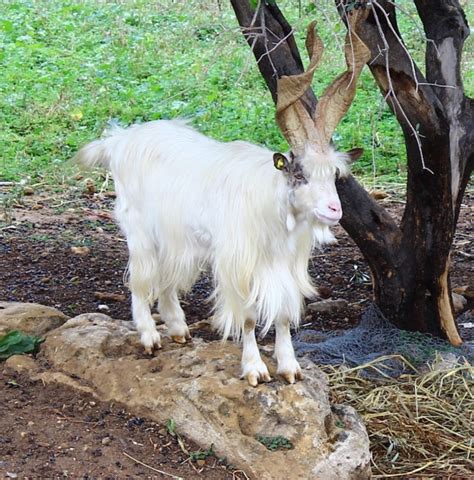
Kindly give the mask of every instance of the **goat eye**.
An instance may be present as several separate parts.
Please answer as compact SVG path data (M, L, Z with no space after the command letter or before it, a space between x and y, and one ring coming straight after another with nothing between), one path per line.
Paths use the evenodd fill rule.
M304 181L305 179L304 175L300 173L298 173L294 175L294 178L299 181Z

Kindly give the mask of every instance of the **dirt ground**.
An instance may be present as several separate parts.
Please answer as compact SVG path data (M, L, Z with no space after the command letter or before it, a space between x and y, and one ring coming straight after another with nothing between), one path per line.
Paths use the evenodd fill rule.
M173 475L187 479L196 478L217 479L246 478L245 473L233 470L224 460L211 455L204 460L193 459L199 447L188 442L182 444L162 426L142 418L135 417L117 405L102 403L64 387L34 383L24 379L0 373L2 395L0 406L0 473L6 478L167 478ZM80 186L59 195L39 188L33 195L25 196L3 212L5 222L0 230L0 300L39 303L57 308L69 316L98 311L120 319L130 320L129 295L123 283L123 275L127 262L126 243L112 220L113 199L111 194L85 194ZM323 330L336 330L354 327L371 296L369 270L359 251L341 228L336 228L339 243L316 253L311 266L311 272L323 298L340 298L348 301L348 306L335 314L308 312L302 326ZM459 286L472 283L472 274L474 209L471 194L466 196L453 251L452 285ZM212 281L204 274L192 291L182 302L189 324L208 317L211 309L207 300ZM392 195L382 201L395 217L400 217L403 208L402 199L391 191ZM208 331L197 334L207 338Z

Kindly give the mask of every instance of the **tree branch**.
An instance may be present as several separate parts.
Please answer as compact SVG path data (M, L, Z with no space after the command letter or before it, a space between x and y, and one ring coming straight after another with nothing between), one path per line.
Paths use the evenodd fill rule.
M439 119L438 112L444 108L434 93L432 88L423 76L409 54L404 44L396 22L396 11L393 3L386 0L373 0L372 12L361 29L360 35L365 44L369 47L372 53L372 57L368 65L382 92L402 127L408 136L416 134L414 127L422 134L421 130L441 132L443 126ZM343 6L340 1L336 0L341 17L344 21Z
M464 94L461 72L461 58L464 42L469 34L469 28L463 11L458 0L415 0L416 7L423 24L426 35L431 39L426 48L426 69L428 82L437 83L448 83L456 88L450 89L439 89L436 93L442 104L450 125L450 151L452 184L451 188L456 217L464 189L473 167L472 160L474 153L474 125L472 103Z
M394 239L400 235L400 231L389 215L365 190L354 178L350 178L337 181L338 192L342 203L344 213L341 224L357 244L367 259L372 258L376 252L385 252L389 264L390 252L394 249L397 243ZM279 76L303 73L303 65L293 35L288 36L291 28L276 5L266 5L262 3L261 7L265 12L265 19L266 25L278 38L275 43L281 42L278 48L268 53L269 47L264 43L266 39L260 38L256 41L253 52L257 60L261 59L258 65L276 104L276 79L269 60L271 56ZM230 0L244 35L255 15L247 0ZM308 112L313 116L317 101L313 92L310 88L304 98L304 105ZM258 17L254 28L259 26ZM247 38L248 43L252 46L252 42ZM280 42L286 36L286 41Z

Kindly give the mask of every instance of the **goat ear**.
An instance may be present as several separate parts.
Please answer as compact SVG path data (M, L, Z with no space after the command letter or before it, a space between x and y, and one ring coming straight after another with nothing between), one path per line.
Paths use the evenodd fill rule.
M349 158L349 163L351 164L358 160L362 155L364 153L364 149L360 148L354 148L346 152Z
M275 153L273 156L273 160L275 168L278 170L284 171L288 172L289 162L285 155L284 155L280 153Z

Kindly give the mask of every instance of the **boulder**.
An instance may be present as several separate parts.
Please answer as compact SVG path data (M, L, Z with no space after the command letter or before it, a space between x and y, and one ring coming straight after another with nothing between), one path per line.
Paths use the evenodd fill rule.
M213 444L215 452L246 472L252 478L266 480L306 479L337 480L370 478L370 458L368 437L359 417L352 408L341 406L331 407L328 397L328 387L324 376L310 361L302 362L305 380L289 386L275 375L276 366L272 358L264 357L274 381L253 388L240 378L240 348L234 344L215 341L210 343L197 338L185 345L177 345L163 337L163 348L153 357L145 356L138 341L138 336L129 322L114 320L102 313L81 315L71 319L47 336L39 355L39 364L43 359L52 371L44 373L42 379L64 382L64 376L69 376L68 385L77 384L91 389L100 400L120 402L135 414L145 416L163 424L173 418L179 432L205 448ZM263 443L271 443L274 438L293 448L270 451ZM58 377L53 371L62 372Z
M43 336L49 331L61 326L69 318L57 309L33 303L7 302L0 302L0 336L5 334L13 330L18 330L30 335L39 336Z

